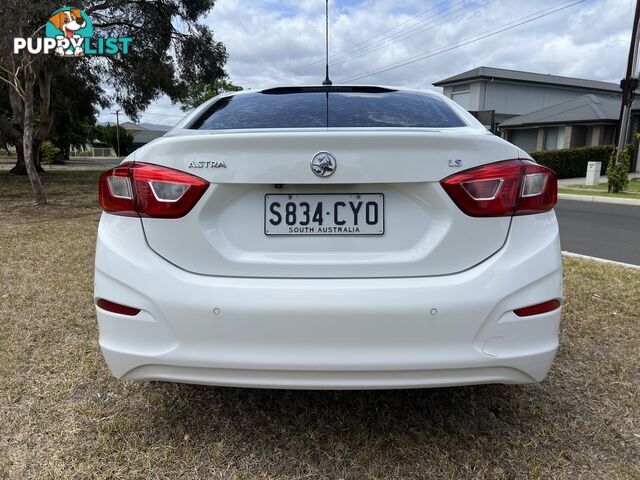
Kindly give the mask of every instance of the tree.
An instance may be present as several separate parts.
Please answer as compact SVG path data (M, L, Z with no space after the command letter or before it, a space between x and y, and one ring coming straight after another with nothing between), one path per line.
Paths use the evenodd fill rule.
M117 127L109 124L110 125L97 125L94 130L96 138L109 145L117 152L121 152L121 154L128 154L131 150L134 139L132 135L124 129L120 128L119 136L117 131ZM120 142L119 149L118 146L118 138Z
M11 117L0 116L0 129L15 145L19 161L23 161L25 172L28 174L37 205L43 205L47 202L43 186L38 174L35 161L42 143L50 131L53 120L49 106L50 98L50 89L46 87L51 82L51 71L45 65L51 61L43 56L32 56L27 48L18 54L13 54L13 37L38 37L43 29L34 19L39 18L43 6L35 2L23 4L15 0L10 0L5 8L6 15L0 16L0 81L6 83L11 111ZM36 112L34 90L36 82L39 88L39 117L36 121ZM21 15L12 19L6 18L13 13Z
M9 104L8 90L8 86L4 82L0 81L0 117L10 118L11 108ZM9 155L9 149L13 143L10 137L4 133L2 129L0 129L0 148L4 149Z
M185 98L182 101L181 109L184 111L188 111L195 108L211 98L212 98L224 92L231 92L240 91L244 88L233 84L226 78L221 78L212 82L204 81L198 81L194 82L188 86Z
M66 63L68 68L54 75L52 82L52 92L73 92L73 95L52 95L52 108L56 113L52 130L49 137L51 141L62 153L64 159L69 159L70 148L83 146L92 141L96 138L95 129L98 112L97 106L104 108L109 107L109 101L96 76L87 67L86 62L71 61Z
M136 119L141 111L162 94L166 94L175 102L186 99L189 84L206 79L210 81L225 77L224 67L227 57L224 45L214 39L213 32L199 20L214 6L215 0L155 0L151 2L136 0L96 0L83 2L87 14L92 18L94 27L101 37L133 37L128 54L78 58L63 58L41 54L32 56L26 49L19 54L13 54L13 37L40 37L48 17L60 5L48 0L6 0L3 5L3 14L0 18L0 78L7 86L12 115L0 115L0 130L14 142L19 156L13 173L28 173L38 205L47 203L37 171L39 147L50 133L54 122L51 98L52 81L64 62L85 62L88 71L113 91L110 99L119 103L129 118Z

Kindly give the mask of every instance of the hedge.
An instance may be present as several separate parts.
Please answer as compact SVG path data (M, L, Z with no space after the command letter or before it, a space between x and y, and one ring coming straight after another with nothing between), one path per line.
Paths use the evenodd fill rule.
M601 168L601 175L605 175L606 170L609 159L615 146L610 145L608 146L600 146L553 150L537 151L530 154L539 164L546 166L554 170L557 174L558 178L566 178L585 177L588 162L596 161L602 163Z

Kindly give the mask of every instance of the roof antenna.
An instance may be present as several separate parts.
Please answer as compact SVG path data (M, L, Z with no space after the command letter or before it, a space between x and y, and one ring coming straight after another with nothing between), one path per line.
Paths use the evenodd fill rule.
M324 81L322 83L323 86L331 86L332 82L329 77L329 42L328 7L328 0L324 3L326 4L325 17L325 37L326 43L325 41L326 51L326 63L325 65L326 69L326 73Z

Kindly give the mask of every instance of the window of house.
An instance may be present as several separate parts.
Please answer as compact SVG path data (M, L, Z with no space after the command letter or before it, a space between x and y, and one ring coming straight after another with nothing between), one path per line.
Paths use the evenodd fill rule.
M537 148L538 129L536 127L531 129L514 129L509 131L508 141L521 148L527 152L534 152Z
M564 126L560 127L549 127L545 128L544 133L544 150L551 150L560 149L564 148L564 133L565 127Z
M576 148L583 147L590 144L587 142L589 135L589 130L592 130L585 126L573 125L572 131L571 148Z
M602 145L609 145L614 143L615 133L615 127L613 126L607 126L602 128L604 128L603 140Z
M456 85L452 87L452 99L457 103L464 108L468 110L470 109L470 84L464 84L462 85Z

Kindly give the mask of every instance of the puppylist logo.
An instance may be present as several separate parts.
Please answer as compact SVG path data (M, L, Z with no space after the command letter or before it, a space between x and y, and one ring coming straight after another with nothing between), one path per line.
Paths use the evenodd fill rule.
M22 38L14 38L14 54L19 54L25 47L31 54L49 54L53 53L60 56L78 56L127 54L132 38L128 37L117 38L113 37L93 37L94 33L92 21L84 11L71 7L63 7L53 12L47 21L44 37Z

